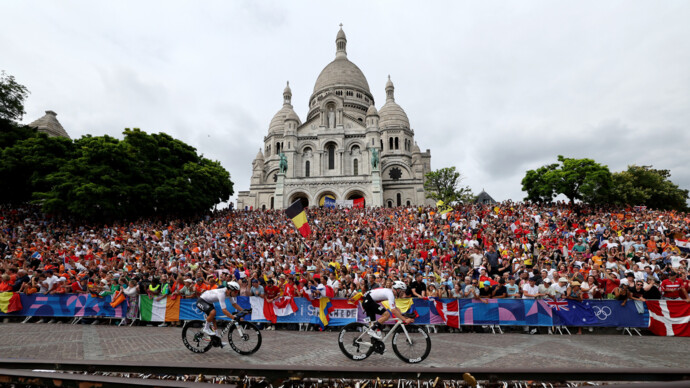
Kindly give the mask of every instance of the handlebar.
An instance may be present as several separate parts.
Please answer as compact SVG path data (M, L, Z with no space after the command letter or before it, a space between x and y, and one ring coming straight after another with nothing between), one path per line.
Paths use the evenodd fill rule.
M244 316L252 313L252 309L246 309L241 311L240 311L235 314L235 320L237 320L242 317Z

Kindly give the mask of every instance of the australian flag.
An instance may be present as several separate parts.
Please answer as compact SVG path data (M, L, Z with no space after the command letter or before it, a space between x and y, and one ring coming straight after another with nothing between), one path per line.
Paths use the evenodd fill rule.
M566 299L553 300L549 299L545 301L551 306L553 315L553 321L554 325L576 326L589 326L597 324L599 321L596 316L593 309L588 302L582 302L571 300L564 300Z

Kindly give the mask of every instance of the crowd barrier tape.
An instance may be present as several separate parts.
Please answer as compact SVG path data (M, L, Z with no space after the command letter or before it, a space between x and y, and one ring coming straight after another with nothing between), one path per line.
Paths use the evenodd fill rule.
M475 299L403 299L395 302L403 312L416 312L415 325L451 325L554 326L614 327L647 328L649 324L649 311L645 303L630 300L624 307L617 300L588 300L581 302L569 300L493 299L482 300ZM110 305L111 297L94 297L84 294L50 295L34 294L30 295L20 294L22 309L9 314L0 312L0 316L75 317L90 317L123 318L128 310L126 301L114 307ZM309 323L336 326L342 326L355 321L363 322L368 319L360 304L351 304L345 299L331 299L324 303L303 298L293 298L294 307L273 307L277 323ZM196 299L164 298L158 300L142 295L139 300L140 320L153 322L204 319L203 313L196 308ZM253 308L253 314L244 318L254 322L268 322L263 299L259 297L240 297L236 300L243 309ZM233 313L230 301L226 300L227 309ZM223 314L219 313L217 319L227 319Z

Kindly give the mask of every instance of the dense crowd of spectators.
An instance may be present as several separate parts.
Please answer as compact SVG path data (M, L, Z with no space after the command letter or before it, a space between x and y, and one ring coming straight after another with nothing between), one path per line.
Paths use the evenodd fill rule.
M280 296L324 296L349 298L368 289L389 286L397 278L409 283L408 295L415 297L471 298L527 298L616 299L620 300L681 299L689 301L688 256L676 242L688 240L690 214L637 208L621 209L595 208L562 204L544 205L507 202L495 205L463 205L443 216L434 208L401 207L395 208L333 209L309 208L307 212L312 234L304 240L282 211L247 211L225 210L194 219L152 220L106 224L72 223L49 218L32 206L0 208L0 291L49 294L84 293L100 296L123 291L130 300L128 318L136 318L138 294L194 298L207 289L223 286L227 281L238 280L243 296L261 296L270 301Z

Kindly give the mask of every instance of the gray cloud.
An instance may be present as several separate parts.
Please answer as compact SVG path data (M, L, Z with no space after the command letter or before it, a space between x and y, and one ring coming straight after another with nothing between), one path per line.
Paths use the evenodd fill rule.
M252 162L274 113L281 107L284 82L290 79L295 109L304 121L309 96L320 70L333 59L337 23L344 22L348 40L348 55L365 73L379 108L385 102L384 87L388 73L396 85L396 101L407 111L420 148L432 150L432 168L458 166L475 192L484 188L498 200L523 198L519 183L525 171L556 160L557 155L592 158L618 172L630 164L643 164L671 170L674 182L690 189L690 159L684 149L690 139L686 129L690 118L690 25L687 21L690 4L684 1L649 2L627 1L560 3L533 0L507 5L501 1L420 3L351 1L347 6L324 2L241 1L192 3L179 1L95 3L86 1L66 2L11 2L3 5L4 17L0 33L4 69L31 90L24 122L30 122L52 108L73 138L88 133L119 136L125 127L138 127L150 132L166 132L191 144L209 158L218 160L231 172L236 191L248 189Z

